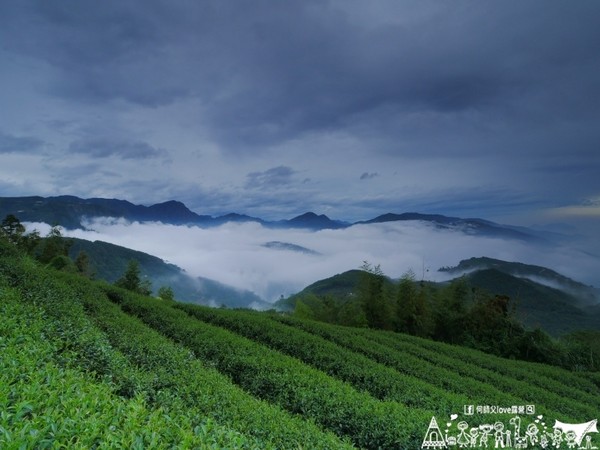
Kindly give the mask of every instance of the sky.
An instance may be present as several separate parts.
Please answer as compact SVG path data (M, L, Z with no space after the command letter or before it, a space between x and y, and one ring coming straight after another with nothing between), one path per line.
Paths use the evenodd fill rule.
M185 1L0 0L0 196L55 195L119 198L146 205L177 199L199 214L243 213L268 219L291 218L308 210L346 221L366 220L383 213L412 211L489 219L505 223L569 230L597 239L600 209L600 1L437 1L419 0Z

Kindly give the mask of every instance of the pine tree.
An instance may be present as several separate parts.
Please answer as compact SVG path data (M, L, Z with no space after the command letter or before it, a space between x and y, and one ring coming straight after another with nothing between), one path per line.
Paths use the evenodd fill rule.
M131 260L128 264L127 268L123 276L115 282L116 286L144 295L151 295L151 284L149 280L142 280L139 264L136 260Z

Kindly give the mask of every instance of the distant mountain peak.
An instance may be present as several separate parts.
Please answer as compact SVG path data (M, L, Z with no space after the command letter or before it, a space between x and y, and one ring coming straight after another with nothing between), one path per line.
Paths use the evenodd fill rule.
M179 201L175 200L170 200L152 205L153 206L165 206L183 208L187 210L189 210L185 205L185 204Z
M307 212L291 219L292 221L297 220L313 220L317 219L324 220L332 220L324 214L318 215L315 213L311 211L312 212Z
M170 200L165 202L152 205L147 208L149 212L158 214L158 218L167 217L172 220L183 221L188 221L192 222L198 219L198 215L187 208L187 206L181 202L174 200Z
M307 212L303 214L286 221L280 221L279 225L285 226L314 229L337 229L349 226L347 223L330 219L329 217L323 214L319 215L313 212Z

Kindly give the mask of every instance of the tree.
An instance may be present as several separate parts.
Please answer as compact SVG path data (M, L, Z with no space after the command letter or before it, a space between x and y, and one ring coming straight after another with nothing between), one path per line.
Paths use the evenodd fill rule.
M17 217L9 213L5 218L0 225L0 233L10 242L15 245L17 245L20 243L21 239L25 232L25 228Z
M594 371L600 371L600 331L584 330L578 330L561 337L560 342L564 348L565 360L563 366L570 370L574 370L579 371L583 370Z
M419 289L414 271L408 270L400 279L398 286L396 300L396 330L402 332L417 336L426 337L430 335L432 326L430 310L428 303L427 292L423 281Z
M535 328L534 330L525 332L521 337L518 348L521 351L519 357L528 361L538 362L555 365L560 365L562 356L562 353L559 344L552 339L549 335L539 328Z
M47 236L43 239L41 251L38 257L39 261L46 264L50 263L55 257L68 257L69 251L73 241L63 238L60 226L53 226Z
M141 280L139 264L136 260L130 260L123 276L115 282L116 286L144 295L151 295L151 284L149 280Z
M169 301L175 301L174 293L171 287L169 286L163 286L159 288L158 293L158 297L164 300Z
M398 286L397 297L396 320L396 330L402 332L412 334L416 334L417 318L417 293L415 285L415 275L413 271L409 269L401 278Z
M302 319L314 319L314 313L310 306L306 305L302 300L298 299L295 306L294 312L294 316L298 317Z
M392 315L391 306L388 300L384 287L385 277L379 265L373 266L365 260L361 267L362 273L359 288L360 296L367 322L369 327L380 329L392 329Z
M462 321L464 339L468 340L469 346L491 353L506 357L516 356L517 343L523 330L521 326L510 314L510 297L503 295L492 296L481 292L478 299L465 315Z
M368 327L368 322L365 313L359 301L353 300L349 300L341 305L338 313L337 322L341 325L356 327Z
M22 236L19 246L29 255L33 255L35 251L38 247L41 241L40 233L36 230L34 230Z
M457 344L463 342L464 338L464 328L463 324L467 310L467 306L470 300L469 297L470 290L468 281L465 277L461 277L452 281L448 286L439 291L436 307L435 328L435 338L443 341Z
M25 233L26 229L25 228L17 217L9 213L5 218L0 225L0 237L2 237L15 246L29 254L32 254L34 250L38 245L40 240L39 232L35 230L29 233Z
M78 273L88 278L93 278L94 275L90 267L89 256L85 251L81 250L78 254L74 262L76 270Z

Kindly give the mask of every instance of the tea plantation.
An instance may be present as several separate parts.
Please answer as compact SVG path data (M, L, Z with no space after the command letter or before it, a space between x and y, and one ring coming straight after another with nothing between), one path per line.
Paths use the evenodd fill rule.
M395 333L330 325L272 313L207 308L146 297L77 275L46 268L0 240L0 449L109 449L226 448L257 449L322 449L355 448L418 449L429 445L434 416L448 448L461 446L460 420L472 424L505 423L517 415L523 436L529 422L551 430L555 420L575 424L600 418L600 379L596 373L570 372L555 367L507 360L459 347ZM568 448L565 441L552 448Z

